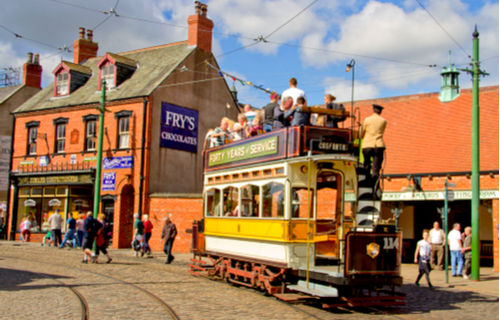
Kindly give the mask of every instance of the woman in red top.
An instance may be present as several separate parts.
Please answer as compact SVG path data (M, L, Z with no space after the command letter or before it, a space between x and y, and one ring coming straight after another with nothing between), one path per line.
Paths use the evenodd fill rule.
M148 215L144 215L144 224L143 222L144 228L144 233L145 237L144 246L144 250L147 255L149 255L153 252L152 251L149 245L149 240L151 237L152 233L153 225L149 220L149 219Z

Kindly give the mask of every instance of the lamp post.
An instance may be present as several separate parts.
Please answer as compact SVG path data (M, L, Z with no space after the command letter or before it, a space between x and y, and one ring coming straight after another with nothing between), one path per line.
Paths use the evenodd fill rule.
M355 61L353 58L348 65L347 63L346 70L346 72L349 72L352 68L352 84L351 89L352 87L351 94L351 109L350 113L351 123L351 143L352 141L352 131L354 127L353 120L353 110L354 90L354 83L355 71L354 67L355 65Z
M96 171L95 182L94 200L93 215L96 219L99 212L100 195L101 183L102 153L102 148L104 125L105 101L106 97L106 82L104 79L101 85L101 101L100 106L96 109L98 109L100 115L99 120L99 126L98 139Z

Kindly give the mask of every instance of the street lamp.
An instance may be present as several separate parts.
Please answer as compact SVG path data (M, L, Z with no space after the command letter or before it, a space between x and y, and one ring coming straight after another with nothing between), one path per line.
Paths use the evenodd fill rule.
M351 121L351 133L354 127L353 120L353 109L354 91L354 81L355 71L354 67L355 65L355 61L353 58L348 65L347 63L346 70L346 72L348 72L352 69L352 86L351 97L351 115L350 113ZM352 133L351 135L351 140L352 138Z

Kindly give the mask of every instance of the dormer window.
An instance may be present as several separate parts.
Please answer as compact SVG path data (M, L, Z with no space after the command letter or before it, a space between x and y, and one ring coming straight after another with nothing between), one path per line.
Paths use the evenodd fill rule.
M67 72L62 72L57 75L56 92L58 96L65 95L67 95L69 92L69 80L68 82L69 77L69 73Z
M112 88L120 86L120 84L130 78L137 68L137 63L133 60L125 57L110 53L106 53L98 63L99 73L98 90L101 90L102 81L105 80L106 86L108 90Z
M82 65L78 65L67 61L62 61L56 68L53 72L55 76L54 91L54 96L62 96L69 95L80 87L85 84L92 74L91 69Z

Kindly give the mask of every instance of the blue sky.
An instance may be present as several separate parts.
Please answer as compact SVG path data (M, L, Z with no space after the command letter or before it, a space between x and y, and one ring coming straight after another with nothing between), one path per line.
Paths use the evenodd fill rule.
M498 85L499 63L499 1L433 0L419 0L461 47L456 44L415 0L396 1L318 0L300 15L267 38L270 43L258 43L247 48L218 58L222 70L280 93L287 88L288 78L297 77L300 88L306 91L309 104L321 104L325 93L331 93L341 101L349 101L351 97L351 73L346 73L345 68L351 59L355 59L355 100L440 91L440 68L448 64L448 51L452 49L452 62L465 67L469 60L466 54L472 54L472 35L474 24L478 24L481 42L481 59L488 59L480 66L492 75L483 79L480 85ZM42 45L32 41L16 38L6 30L0 28L0 68L22 66L28 51L41 53L44 72L43 85L52 82L52 71L61 59L72 60L72 54L58 52L57 47L70 46L78 35L78 27L95 28L107 15L48 0L1 0L4 8L0 14L1 25L23 36L49 45ZM116 10L119 15L172 24L178 27L138 21L123 17L112 17L96 29L93 36L99 44L99 55L107 51L119 52L183 40L187 39L187 17L195 12L193 1L173 0L120 0ZM238 1L234 0L208 0L208 17L215 22L214 31L239 36L235 37L215 33L213 43L213 52L217 56L255 42L251 40L260 36L266 37L313 2L309 0ZM268 96L260 91L235 83L241 101L260 108L268 102ZM115 6L117 0L60 0L99 11L106 11ZM470 76L462 73L460 79L462 89L471 87ZM438 68L428 68L429 63Z

